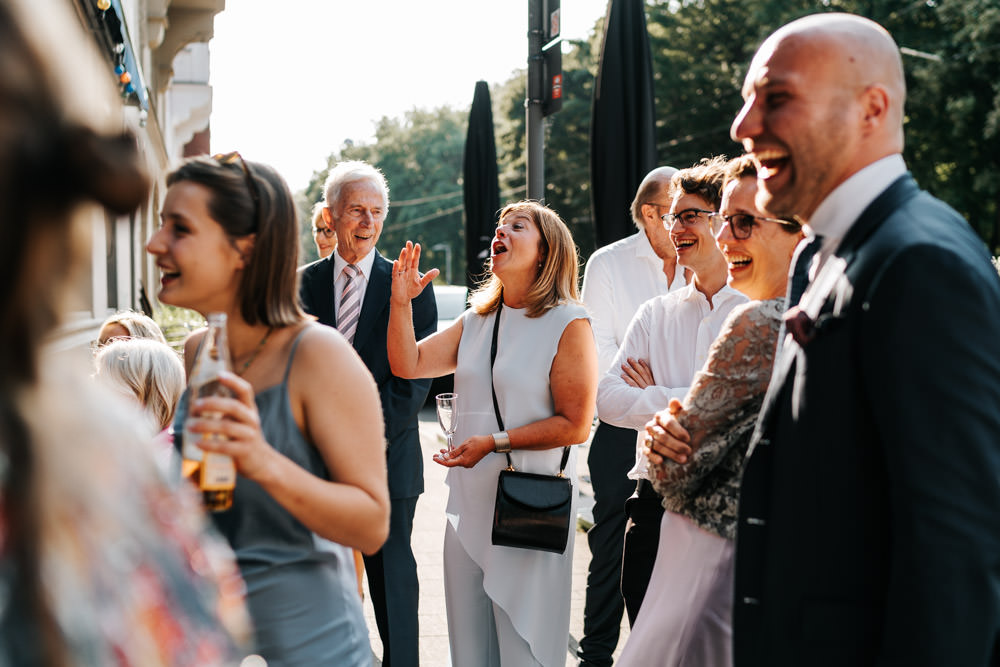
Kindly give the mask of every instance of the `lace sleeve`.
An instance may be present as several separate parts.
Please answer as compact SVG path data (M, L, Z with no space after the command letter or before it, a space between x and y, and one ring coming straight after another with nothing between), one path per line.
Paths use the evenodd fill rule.
M720 463L730 449L749 437L761 405L771 375L783 305L783 298L749 303L734 310L711 347L704 368L696 375L677 419L690 432L693 455L686 464L677 464L669 460L651 466L656 489L664 495L688 492L697 488L700 481Z

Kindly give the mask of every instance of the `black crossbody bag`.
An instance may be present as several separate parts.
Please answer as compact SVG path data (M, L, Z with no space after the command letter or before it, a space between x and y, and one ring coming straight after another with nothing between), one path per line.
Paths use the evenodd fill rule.
M570 524L573 490L572 483L564 474L570 451L568 446L564 447L558 475L545 475L515 471L509 452L506 454L508 466L499 473L492 531L492 545L564 553L567 545ZM491 385L495 414L500 430L505 430L498 403L493 380L492 371L496 356L500 316L502 305L502 300L496 311L491 348Z

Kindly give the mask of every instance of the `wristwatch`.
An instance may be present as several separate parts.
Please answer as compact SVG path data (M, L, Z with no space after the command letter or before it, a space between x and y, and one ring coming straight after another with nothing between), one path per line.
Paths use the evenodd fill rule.
M498 453L507 453L511 451L511 444L507 431L502 431L492 434L494 441L494 451Z

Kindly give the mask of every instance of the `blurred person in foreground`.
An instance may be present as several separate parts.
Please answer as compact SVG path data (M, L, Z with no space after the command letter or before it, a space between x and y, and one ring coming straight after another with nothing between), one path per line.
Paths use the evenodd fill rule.
M790 294L792 307L742 481L736 544L734 647L736 666L911 665L977 667L1000 662L1000 345L1000 281L981 240L955 211L917 187L902 161L905 84L900 51L887 31L872 20L845 14L819 14L791 22L766 39L754 56L743 86L744 106L732 125L732 134L757 161L758 207L777 217L799 216L822 238L804 295Z
M581 667L610 667L619 639L622 616L625 610L624 591L639 599L632 605L638 610L654 558L649 558L648 566L638 564L629 557L632 552L644 557L651 549L630 549L625 546L626 502L636 490L636 481L627 475L635 460L634 449L637 431L600 421L589 446L588 464L594 496L593 524L586 534L591 553L584 610L584 630L578 653ZM603 374L611 367L629 324L639 307L647 300L683 287L686 283L685 270L677 264L676 252L661 218L670 208L669 185L676 168L662 165L648 173L638 187L630 211L638 232L601 248L592 254L586 265L581 297L592 316L592 323L598 348L599 372ZM648 536L654 550L658 539L657 530L638 530L633 533L629 547ZM623 567L623 559L631 563ZM630 579L623 584L623 575Z
M324 201L316 203L313 208L312 215L312 228L313 236L319 258L323 259L330 256L337 247L337 236L335 231L331 225L331 222L328 218L330 214Z
M286 183L273 168L230 154L188 159L168 176L160 227L146 243L162 274L159 301L207 314L226 312L228 341L234 372L222 374L221 383L235 393L233 398L205 397L191 401L186 391L175 417L174 435L179 441L187 418L189 431L204 434L197 443L203 450L227 454L234 459L237 477L232 508L212 514L213 523L234 548L247 588L247 602L255 628L256 649L271 667L310 665L370 665L371 654L349 546L371 554L380 548L388 531L389 507L384 460L384 436L377 392L372 378L342 335L311 320L298 306L296 288L299 235L294 203ZM199 330L184 342L188 376L206 330Z
M596 348L589 319L577 296L577 254L569 229L554 211L533 201L509 204L502 210L491 246L491 264L484 283L471 295L471 306L450 327L418 343L414 338L410 302L439 272L434 268L422 276L418 269L420 246L407 243L394 263L388 351L393 371L403 377L434 377L454 372L458 406L457 447L435 454L434 462L451 468L446 479L449 486L444 551L445 592L452 665L498 666L502 665L564 667L567 658L574 531L570 530L563 554L492 545L491 530L499 472L507 466L506 451L517 470L552 475L558 473L564 448L587 441L593 418L597 378ZM564 474L576 483L576 448L572 446ZM495 364L490 369L492 333L499 317ZM500 431L494 406L491 380L506 431ZM576 516L575 492L571 517Z
M94 203L123 216L145 201L149 186L133 136L122 133L122 120L108 111L116 108L115 95L104 76L107 64L96 55L72 15L59 4L0 0L0 237L0 270L4 287L0 302L0 577L0 665L107 665L235 665L241 653L231 637L248 632L240 582L230 551L220 539L209 537L194 495L169 489L141 445L150 435L139 414L111 392L93 384L77 358L44 348L69 306L73 286L91 251L86 241Z
M739 486L744 458L771 374L785 298L790 260L803 234L798 222L770 218L755 206L756 167L748 155L728 162L720 209L713 221L717 242L728 264L728 284L752 300L733 309L712 346L707 360L682 402L675 399L647 425L647 448L653 487L662 495L665 511L662 532L664 536L641 612L619 660L618 665L706 666L721 667L731 665L733 554ZM656 438L663 438L667 432L659 425L669 420L686 429L692 454L684 465L665 460L656 453Z

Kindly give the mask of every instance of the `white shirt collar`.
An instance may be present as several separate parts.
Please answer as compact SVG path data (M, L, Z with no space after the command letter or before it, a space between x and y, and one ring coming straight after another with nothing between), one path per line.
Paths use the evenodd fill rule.
M822 253L827 254L834 251L861 214L889 185L906 172L905 162L900 154L893 154L870 164L855 173L833 190L819 205L807 224L813 233L823 235Z
M366 281L370 279L372 269L375 257L375 249L373 248L367 255L354 265L361 271ZM332 255L334 263L334 281L338 280L343 272L348 263L340 254L336 249Z

